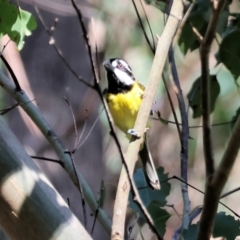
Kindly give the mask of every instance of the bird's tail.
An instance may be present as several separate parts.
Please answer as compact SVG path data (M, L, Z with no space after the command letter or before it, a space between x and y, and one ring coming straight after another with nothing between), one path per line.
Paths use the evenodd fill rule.
M160 190L161 188L157 173L153 162L151 154L148 147L148 137L146 132L144 138L144 140L142 148L139 153L139 155L143 164L143 167L147 181L150 185L151 187L155 189Z

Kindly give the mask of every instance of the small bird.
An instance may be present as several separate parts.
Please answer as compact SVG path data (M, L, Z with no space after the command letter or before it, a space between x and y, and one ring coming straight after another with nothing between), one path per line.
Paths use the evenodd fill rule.
M125 133L129 139L132 135L138 135L134 129L133 130L136 119L144 94L145 87L135 79L131 69L127 62L119 58L113 58L105 61L102 65L106 68L108 83L108 88L104 92L104 96L108 104L109 108L111 114L115 124L121 131ZM148 147L147 134L145 133L145 139L141 147L139 154L143 164L143 168L145 173L146 179L152 188L160 190L160 185L157 173Z

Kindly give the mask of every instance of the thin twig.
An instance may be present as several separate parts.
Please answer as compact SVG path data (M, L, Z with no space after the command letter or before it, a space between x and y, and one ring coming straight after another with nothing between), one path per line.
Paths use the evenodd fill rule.
M20 91L22 90L18 81L14 72L13 71L13 70L7 61L1 53L0 56L4 64L11 76L14 82L16 89L16 91Z
M222 126L224 125L228 125L233 123L237 121L234 120L226 122L218 123L211 124L212 127ZM160 119L158 118L152 117L151 119L156 121L160 121L161 120L165 122L167 123L165 124L172 124L176 125L177 124L176 122L168 120L161 118ZM189 129L194 128L201 128L204 126L200 125L195 125L197 126L189 126ZM181 127L182 123L178 123Z
M83 212L84 224L85 228L87 227L87 223L86 206L84 196L81 184L79 178L77 174L76 168L74 160L73 155L76 149L77 139L77 130L76 121L73 112L73 110L67 98L65 96L64 99L68 105L70 109L74 124L75 132L75 140L74 147L72 151L65 151L68 152L71 158L72 163L75 174L78 181L78 185L77 186L80 193Z
M182 182L183 182L193 189L205 195L205 193L199 189L190 184L185 182L180 178L176 176L172 176L174 177L171 177L163 181L161 181L161 184L166 181L168 181L172 179L176 179ZM238 214L226 205L220 201L219 200L219 204L220 204L226 208L233 213L236 217L240 218L240 215Z
M195 4L196 3L192 2L186 12L181 22L181 24L179 28L180 32L181 30L185 24L189 16L195 5Z
M54 39L52 35L52 31L50 30L49 30L42 17L39 10L35 4L34 0L33 3L33 5L37 15L49 37L51 38L51 44L57 53L58 55L65 65L74 76L82 83L91 88L93 88L93 86L86 81L80 76L77 73L70 65L67 60L66 60L61 52L57 46Z
M19 104L17 103L15 104L10 107L3 109L0 110L0 115L3 115L7 113L15 108L19 106Z
M182 121L181 142L181 175L182 179L186 182L188 182L188 170L188 143L189 133L188 118L184 100L177 71L176 65L174 57L173 50L172 46L171 45L169 52L169 61L171 66L171 70L174 82L177 89L176 93L178 101L181 117ZM189 224L190 202L188 193L188 189L186 184L181 184L182 193L184 205L182 229L188 229Z
M97 75L97 79L98 83L99 83L101 79L100 70L99 54L97 42L97 38L95 28L93 17L91 20L92 24L93 32L95 43L95 52L96 62L98 67L96 69Z
M88 40L88 36L87 31L84 24L82 14L80 10L75 3L74 0L71 0L72 5L78 17L79 22L83 33L83 37L85 41L87 47L88 55L90 59L91 67L92 72L94 76L94 82L95 86L96 84L98 85L96 80L94 64L91 50L91 47ZM96 86L95 87L96 89Z
M182 217L181 216L177 211L174 205L174 204L169 205L171 204L166 204L166 207L172 208L175 213L178 217L180 221L182 221Z
M41 160L52 162L59 164L62 166L63 166L63 164L60 160L49 158L37 156L30 156L31 158Z
M7 113L15 108L24 105L22 104L27 104L31 102L35 101L35 99L33 100L31 100L28 102L20 104L21 103L16 103L14 104L10 107L0 110L0 115L3 115Z
M149 20L146 13L145 9L143 5L142 0L139 0L139 1L141 5L146 19L149 30L151 34L153 46L152 46L154 53L156 49L156 46L153 34L152 28L151 28Z
M88 117L88 113L87 109L85 109L86 113L85 119L84 122L81 133L76 144L76 149L75 150L79 148L80 142L82 138L85 131Z
M234 189L230 191L229 191L226 193L221 195L220 198L221 199L229 195L231 195L231 194L236 192L240 190L240 187L238 187Z
M0 54L1 55L2 55L7 46L12 40L11 41L10 37L5 45L4 44L2 50Z
M77 170L73 156L73 154L71 152L67 151L65 152L68 153L71 159L73 167L77 180L78 184L77 186L80 193L81 198L81 202L83 211L84 225L85 229L87 226L87 219L86 208L85 197L83 191L81 182L79 176L78 178L78 174Z
M135 11L137 15L140 25L143 30L143 32L146 42L147 40L148 45L153 53L155 52L155 49L150 42L150 41L145 30L144 31L144 27L140 16L138 11L134 0L132 0L132 1L134 8Z
M70 152L74 153L76 149L77 143L77 136L78 138L77 134L77 130L76 121L73 111L72 107L69 102L67 98L65 97L63 97L67 104L68 104L71 114L73 122L74 127L75 137L74 147L72 151Z
M162 74L163 82L165 87L165 91L166 90L169 102L173 115L173 117L175 121L174 123L176 124L177 129L180 142L181 142L181 134L180 125L178 121L177 115L174 107L173 102L170 95L168 88L167 81L168 75L167 77L165 73Z
M203 37L200 33L196 27L194 27L194 26L190 21L189 24L191 27L193 32L197 38L200 44L202 43L203 39Z
M87 135L82 142L79 142L78 146L77 144L77 149L81 147L86 141L92 132L97 123L100 118L101 114L103 110L103 108L95 120L92 126Z
M97 218L99 211L99 209L103 207L104 202L105 190L104 182L102 179L100 186L100 190L98 202L98 208L96 209L93 223L91 231L91 236L93 233L94 229Z

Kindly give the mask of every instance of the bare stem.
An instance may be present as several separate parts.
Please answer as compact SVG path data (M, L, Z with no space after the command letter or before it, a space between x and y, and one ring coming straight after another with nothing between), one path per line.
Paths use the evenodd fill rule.
M210 103L209 87L210 83L209 78L209 55L211 47L215 34L218 21L222 10L225 4L225 0L213 1L212 2L212 12L206 34L205 35L200 48L201 66L202 75L201 82L201 90L203 122L203 140L206 172L207 178L203 209L203 212L200 221L200 225L199 229L198 240L206 239L210 239L214 222L214 218L216 213L221 192L229 174L229 172L235 159L235 151L233 151L233 155L229 156L228 170L222 168L225 164L224 157L217 172L215 174L214 159L212 149L211 133L210 122L210 113L209 109ZM235 131L231 137L230 142L236 133ZM224 155L228 154L228 148ZM223 175L223 179L218 178ZM221 183L220 185L216 180L220 181Z
M181 117L182 121L181 142L181 177L187 184L188 180L187 176L188 164L188 147L189 129L187 113L180 83L178 75L172 46L171 45L169 52L169 58L171 66L171 70L175 85L176 85L177 89L176 93L178 101ZM181 186L184 205L182 229L188 229L189 223L190 206L190 202L188 192L188 185L182 182Z

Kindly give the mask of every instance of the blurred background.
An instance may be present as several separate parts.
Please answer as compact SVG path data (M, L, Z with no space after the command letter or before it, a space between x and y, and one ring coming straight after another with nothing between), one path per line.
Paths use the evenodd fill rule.
M104 209L111 219L116 187L121 167L121 161L115 143L109 134L109 126L101 102L97 93L79 81L66 66L57 53L56 48L61 52L65 60L77 74L89 83L93 84L93 76L87 51L82 35L82 31L75 12L70 1L56 0L29 1L24 0L19 2L21 8L32 13L37 20L38 26L31 36L26 38L25 45L18 58L18 53L12 43L6 45L8 40L4 38L1 44L6 46L4 54L15 73L22 88L36 104L45 118L67 149L73 149L75 138L74 126L70 110L63 97L67 98L71 105L76 119L78 134L81 138L81 146L73 156L78 169L85 178L97 199L99 195L101 179L105 181L106 195ZM99 62L95 62L100 71L101 77L100 83L102 90L107 87L106 77L101 63L107 58L120 57L126 60L132 68L136 78L145 85L147 81L153 59L153 55L147 44L131 1L125 0L90 0L88 1L75 1L83 14L91 45L93 54L95 54L95 43L98 48ZM164 124L158 120L151 120L150 147L156 166L162 166L170 177L174 175L180 176L180 144L176 126L170 123ZM11 128L30 155L53 158L57 158L48 143L31 121L20 109L16 108L8 113L5 117ZM212 123L222 123L230 121L239 105L239 93L237 85L229 72L223 67L215 67L216 63L214 55L217 46L213 46L210 62L213 72L217 72L217 77L221 90L212 117ZM203 191L205 182L205 171L202 141L201 124L201 118L193 119L191 110L189 107L189 126L196 126L190 129L189 150L189 168L188 175L190 184ZM52 182L64 199L69 199L70 207L79 219L83 221L81 201L79 193L63 169L57 164L39 160L34 160ZM195 79L200 76L200 64L198 51L189 52L184 57L176 44L175 53L180 81L184 96L188 94ZM213 126L213 139L214 153L218 163L221 158L231 131L230 124ZM162 119L174 121L164 86L161 81L152 109L160 111ZM163 28L163 15L157 8L143 4L152 29L155 43ZM176 180L170 180L171 186L171 192L167 199L169 205L173 205L177 212L181 215L183 206L180 183ZM169 207L165 209L172 215L167 224L167 231L164 239L170 239L173 233L181 223L173 208ZM238 158L224 192L238 187L239 165L240 158ZM238 201L240 194L238 192L223 199L224 203L236 212L240 213ZM203 195L190 187L189 192L192 209L202 204ZM108 235L97 222L93 234L93 239L109 239ZM15 102L1 89L1 109L10 106ZM180 120L178 103L171 83L169 89L179 120ZM145 16L140 4L136 1L139 13L150 37ZM128 141L121 132L117 132L124 151L127 149ZM88 208L87 221L87 231L91 230L94 218ZM153 239L149 228L144 225L143 232L146 239ZM240 8L239 3L234 2L231 6L234 11ZM55 25L51 39L47 31ZM220 206L218 211L225 211L230 214L226 209ZM133 216L130 211L127 225ZM34 10L34 5L38 9L38 13ZM141 239L137 234L134 239ZM186 97L185 102L188 107L188 102ZM6 239L0 235L0 239Z

